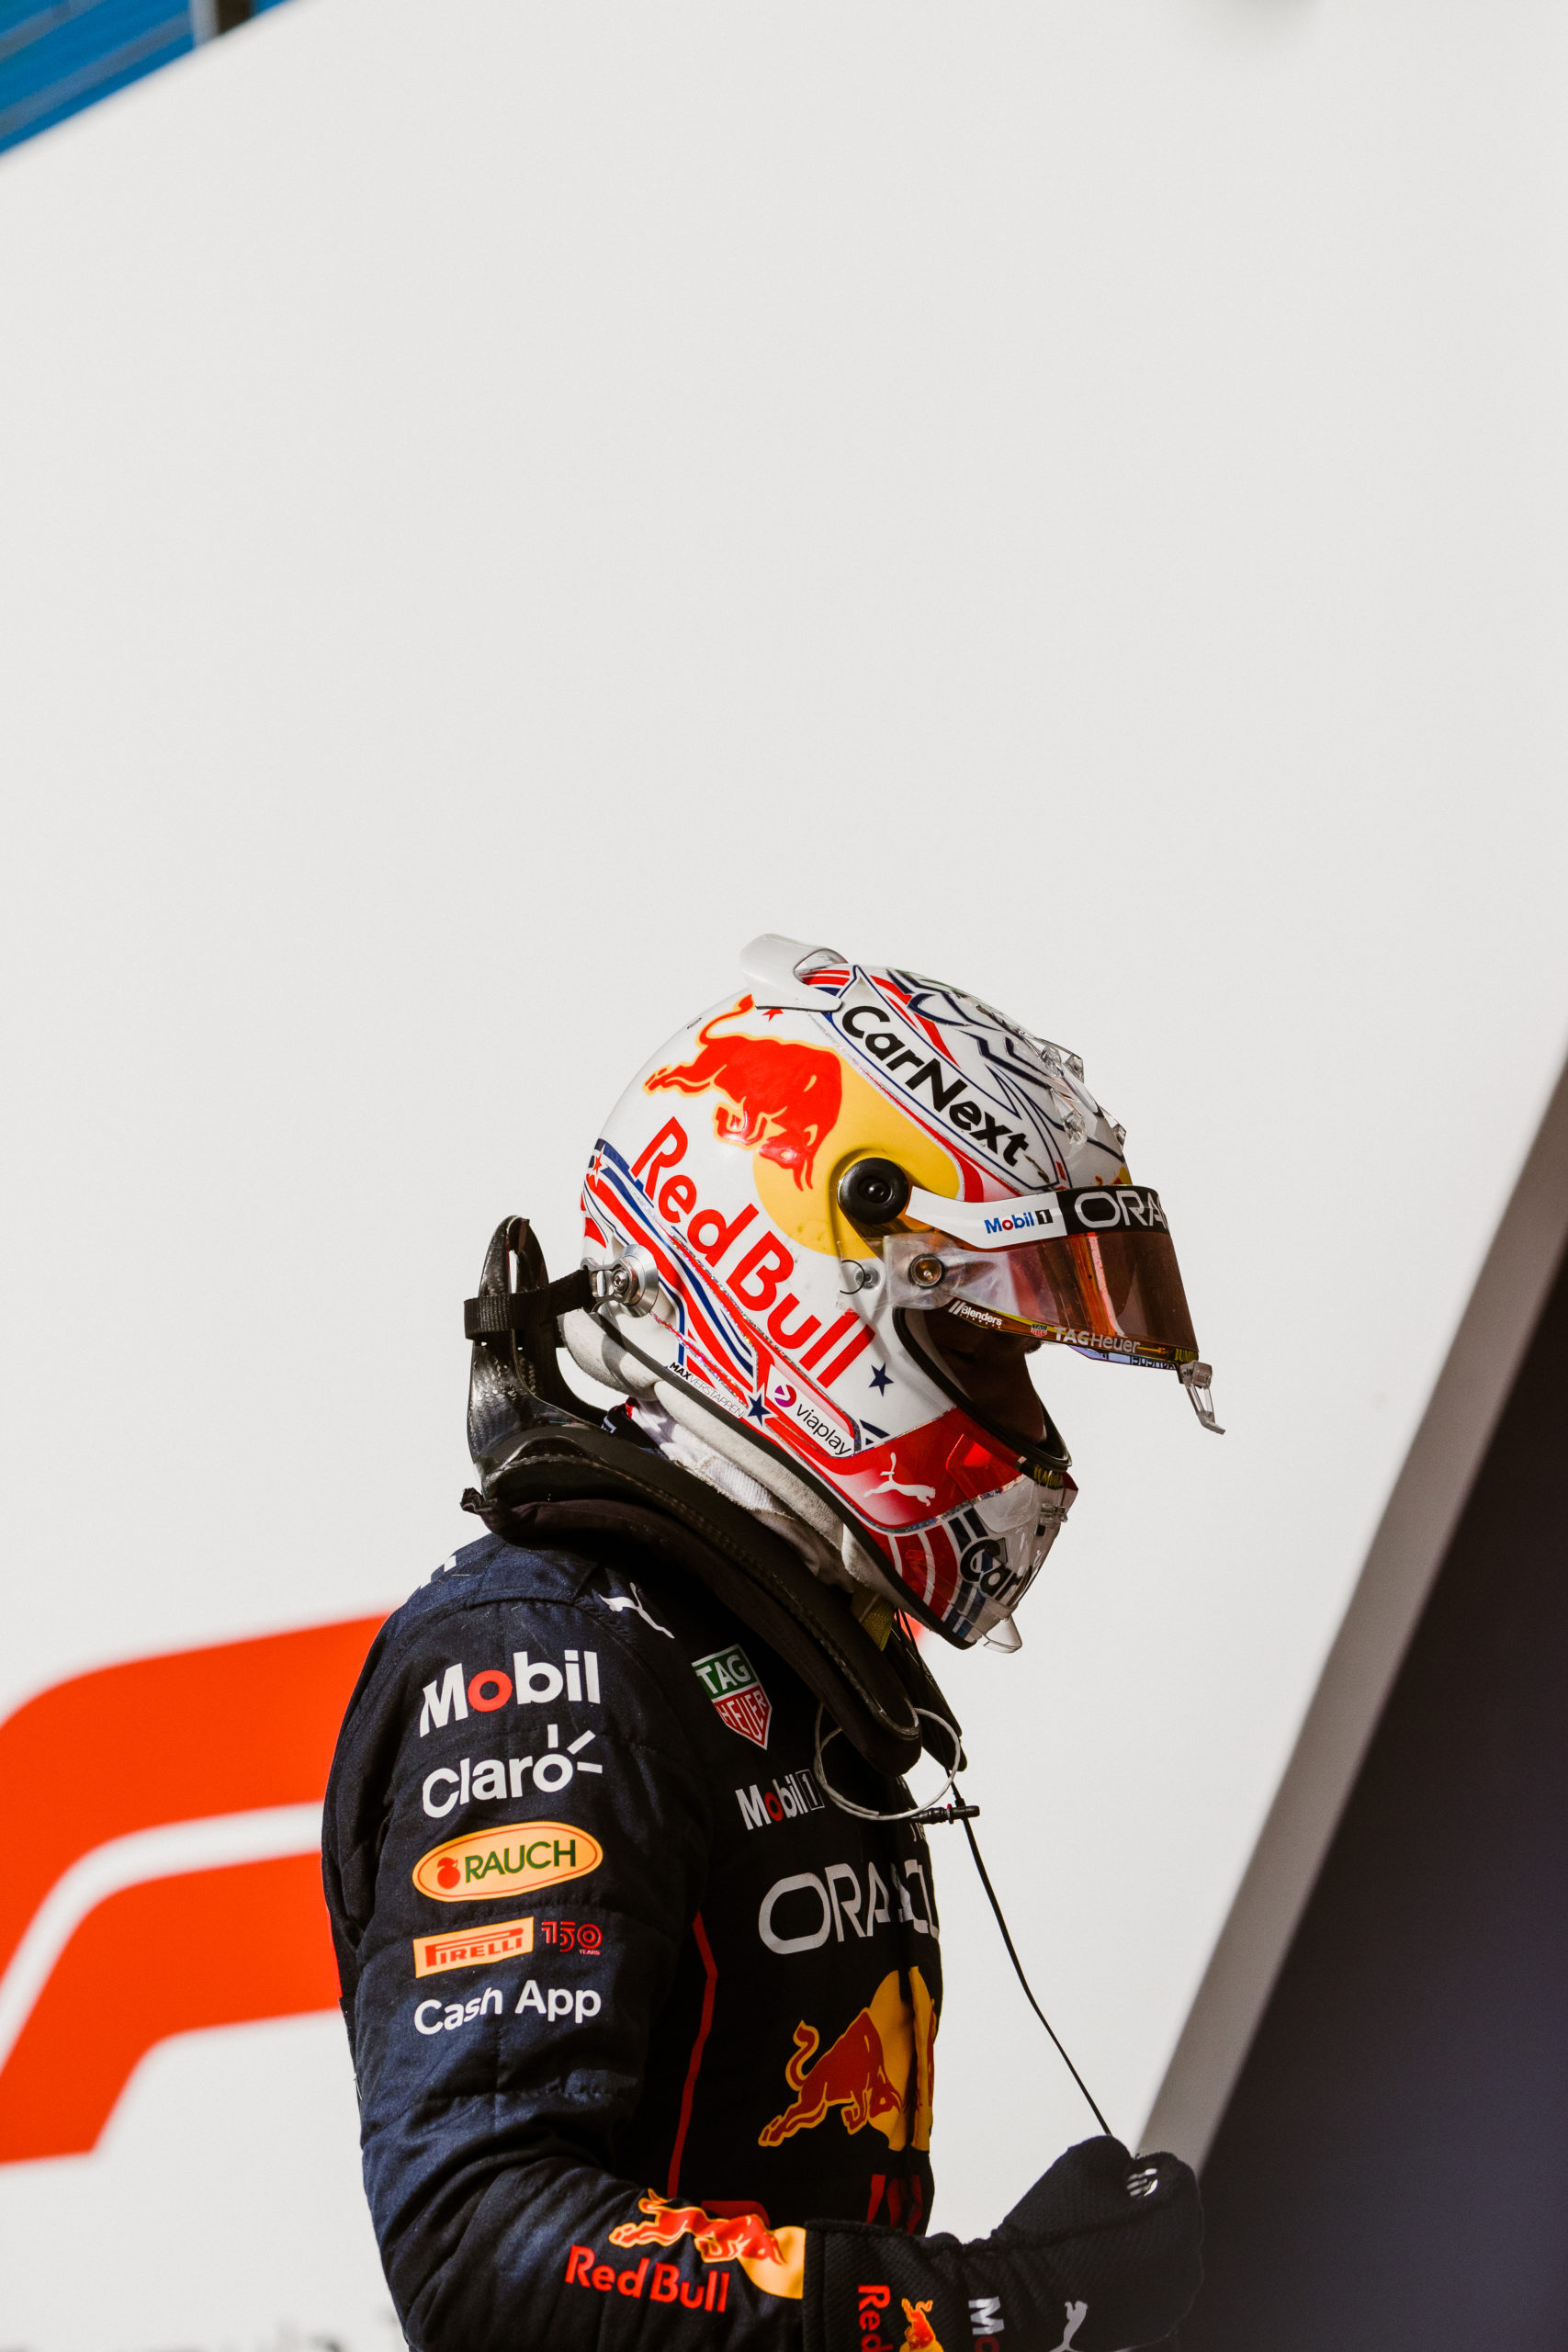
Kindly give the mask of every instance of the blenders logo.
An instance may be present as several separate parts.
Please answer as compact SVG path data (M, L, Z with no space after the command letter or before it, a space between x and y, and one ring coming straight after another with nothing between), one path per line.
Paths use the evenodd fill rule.
M866 1052L878 1060L886 1075L897 1078L899 1085L922 1110L933 1111L967 1143L987 1151L1011 1170L1032 1138L1022 1130L1014 1127L976 1094L965 1077L924 1044L918 1050L892 1023L886 1007L862 1002L852 1005L842 1015L842 1029Z
M729 1728L765 1750L772 1713L771 1702L742 1649L738 1645L692 1662L717 1713Z
M411 1875L419 1893L443 1903L491 1900L584 1875L599 1867L604 1849L591 1835L570 1825L548 1821L536 1821L474 1832L450 1840L422 1856Z

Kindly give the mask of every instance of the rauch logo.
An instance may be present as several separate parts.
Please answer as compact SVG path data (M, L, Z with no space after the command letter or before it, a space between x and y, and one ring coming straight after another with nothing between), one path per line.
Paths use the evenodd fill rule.
M599 1866L604 1850L593 1837L570 1824L538 1821L473 1832L438 1846L421 1857L412 1874L416 1890L433 1899L446 1903L492 1899L585 1875Z

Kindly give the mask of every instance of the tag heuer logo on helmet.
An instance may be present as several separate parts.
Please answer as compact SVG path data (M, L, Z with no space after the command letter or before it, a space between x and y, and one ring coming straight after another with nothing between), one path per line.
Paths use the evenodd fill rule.
M766 1749L772 1711L771 1702L742 1649L738 1645L693 1661L694 1668L719 1715L731 1730Z

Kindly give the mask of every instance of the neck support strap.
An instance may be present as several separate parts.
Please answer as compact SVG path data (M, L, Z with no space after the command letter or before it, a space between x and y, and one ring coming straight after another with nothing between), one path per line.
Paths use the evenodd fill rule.
M919 1708L959 1728L913 1643L897 1623L881 1647L854 1617L845 1595L820 1583L784 1540L679 1464L604 1428L600 1411L570 1392L559 1372L558 1317L592 1300L587 1271L549 1284L539 1248L525 1220L509 1218L498 1227L486 1256L479 1297L466 1303L465 1329L473 1343L468 1434L482 1488L464 1495L464 1505L503 1540L523 1543L556 1536L579 1542L619 1536L700 1581L792 1667L856 1749L878 1771L897 1776L914 1765L923 1746ZM946 1763L947 1741L932 1749Z

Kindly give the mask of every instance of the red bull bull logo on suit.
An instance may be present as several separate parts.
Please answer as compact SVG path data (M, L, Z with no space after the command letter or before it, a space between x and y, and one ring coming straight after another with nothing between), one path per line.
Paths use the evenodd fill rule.
M932 2307L931 2299L911 2303L908 2298L902 2298L901 2302L907 2324L905 2337L899 2352L942 2352L942 2348L930 2323L929 2314Z
M804 2283L805 2230L797 2225L773 2226L761 2208L715 2211L703 2205L673 2205L652 2190L637 2201L643 2221L620 2224L609 2233L610 2245L625 2248L647 2246L673 2250L688 2236L705 2267L736 2263L759 2290L784 2299L801 2300ZM723 2312L728 2295L728 2273L711 2269L707 2279L683 2280L676 2265L655 2266L649 2301L679 2301L687 2308ZM573 2246L569 2258L566 2281L640 2298L649 2261L621 2270L596 2265L592 2248Z
M886 1976L871 1999L824 2050L818 2029L803 2019L795 2030L795 2052L784 2066L785 2081L796 2096L759 2134L759 2145L773 2148L801 2132L816 2129L836 2109L848 2133L871 2126L895 2149L930 2149L937 2012L919 1968L909 1970L913 2011L904 1997L897 1971Z

